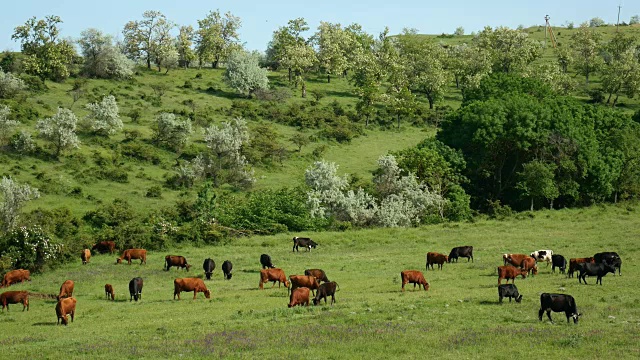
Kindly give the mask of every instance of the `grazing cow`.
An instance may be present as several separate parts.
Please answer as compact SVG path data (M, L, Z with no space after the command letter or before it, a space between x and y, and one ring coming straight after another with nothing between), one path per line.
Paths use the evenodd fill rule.
M538 269L536 261L533 257L526 257L522 262L521 268L525 270L530 274L528 275L537 275L538 271Z
M91 253L89 249L85 249L81 252L81 256L82 264L85 265L89 262L91 257Z
M180 299L180 292L189 292L193 291L194 295L193 299L195 300L198 292L203 292L206 299L210 299L211 292L207 288L202 279L198 278L176 278L174 281L174 301L177 295L179 301Z
M448 262L453 262L454 259L457 263L459 257L467 258L467 259L472 261L473 263L473 246L462 246L460 247L455 247L450 251Z
M510 303L513 297L517 303L520 303L522 299L522 295L519 294L517 287L513 284L503 284L498 286L499 303L502 303L504 297L509 297L509 301Z
M552 261L553 250L539 250L531 253L530 256L534 258L537 262L547 262L547 268Z
M522 264L525 258L532 258L525 254L504 254L503 255L504 266L510 264L516 267L522 267Z
M304 275L311 276L315 277L318 282L324 281L322 282L328 282L330 281L327 277L325 272L321 269L307 269L304 271Z
M619 255L615 252L602 252L594 255L594 259L595 263L606 263L613 266L618 269L619 275L621 275L621 267L622 261Z
M586 263L594 263L595 261L593 257L588 257L590 258L570 258L569 263L569 270L567 276L569 277L573 277L574 272L577 271L577 268L579 264Z
M289 290L293 290L300 287L305 287L310 289L315 297L315 290L317 290L319 286L318 282L314 276L300 275L293 275L289 276L291 286Z
M427 253L426 262L426 269L429 270L429 266L431 266L432 271L433 269L433 264L437 264L439 269L442 270L444 262L448 262L449 258L447 255L438 253L436 252L429 252Z
M500 285L502 280L506 279L508 284L510 278L514 284L515 279L519 274L524 279L528 273L528 270L517 268L513 266L508 265L506 266L498 266L497 268L499 280L498 278L498 285Z
M0 302L2 305L2 312L6 306L8 312L9 310L9 304L16 304L20 303L23 304L23 312L26 308L27 312L29 309L29 301L28 299L29 295L29 291L8 291L0 294Z
M186 269L188 271L191 266L192 265L188 264L186 258L182 256L167 255L165 258L165 271L169 271L172 266L178 268Z
M66 298L59 300L55 307L57 318L57 324L60 324L61 320L63 325L68 325L68 320L67 316L69 315L71 316L71 320L73 323L75 314L76 302L77 302L75 298L71 297L72 298Z
M579 272L578 278L580 284L583 280L586 285L586 276L597 276L596 284L599 282L602 286L602 278L609 272L615 275L615 267L606 263L599 263L594 264L590 263L582 263L576 268Z
M93 245L91 250L94 250L100 253L105 253L110 252L108 253L113 254L115 251L115 242L113 241L102 241Z
M571 295L561 294L541 293L540 300L541 306L539 312L539 320L542 321L543 314L546 310L549 320L553 323L550 313L551 311L558 312L565 312L567 319L568 324L571 317L575 323L578 324L578 318L582 315L578 313L576 304L574 299Z
M314 306L319 304L322 299L327 303L327 297L330 296L332 297L330 305L331 304L335 303L335 293L339 288L338 284L334 281L330 282L327 282L320 285L313 300Z
M105 294L108 300L110 297L113 302L115 299L115 295L114 290L111 284L105 284Z
M286 275L282 269L276 268L271 269L262 269L260 272L260 279L259 288L263 290L263 284L269 281L273 282L272 289L274 286L277 281L280 289L280 283L284 283L285 288L289 288L289 283L287 280Z
M260 261L261 264L263 269L271 268L275 268L276 267L272 264L270 256L267 254L261 254Z
M299 246L303 246L305 249L306 247L309 252L313 247L315 249L318 244L313 241L312 239L304 237L293 237L293 247L292 251L299 251Z
M309 289L304 287L300 288L298 288L291 292L290 298L290 302L288 305L289 308L299 305L302 306L302 305L309 306Z
M565 274L567 263L566 258L563 256L558 254L554 254L553 256L552 254L552 272L555 273L555 268L558 267L561 274Z
M232 276L232 268L233 266L230 260L225 260L222 265L222 269L223 273L225 279L230 280Z
M426 281L422 272L415 270L406 270L401 272L402 287L402 291L405 292L405 285L408 283L412 283L414 286L414 291L417 284L420 288L420 284L426 292L430 286L428 282Z
M3 278L2 283L0 287L7 287L11 285L19 282L21 283L25 281L31 281L30 276L30 270L18 269L17 270L13 270L6 273Z
M67 280L61 285L59 295L58 294L57 299L58 301L64 298L69 298L73 296L74 286L74 282L71 280Z
M121 256L121 257L116 260L117 265L118 264L122 263L122 260L127 260L128 264L131 265L132 261L130 260L138 259L142 260L140 264L146 264L147 251L144 249L128 249L124 251L123 252Z
M137 277L132 279L129 283L130 301L133 299L137 302L139 298L141 301L141 296L143 285L143 279L139 277Z
M211 280L211 277L215 268L215 263L213 259L209 258L208 258L204 260L203 267L205 274L207 280Z

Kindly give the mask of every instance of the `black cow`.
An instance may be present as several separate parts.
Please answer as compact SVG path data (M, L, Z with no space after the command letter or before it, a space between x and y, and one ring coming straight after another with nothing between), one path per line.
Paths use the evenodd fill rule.
M619 275L621 275L621 267L622 261L619 255L615 252L602 252L594 255L595 264L596 263L606 263L618 269Z
M318 305L324 297L325 305L327 302L327 297L330 296L332 297L330 305L331 304L335 303L335 293L339 287L335 281L325 283L321 284L317 290L315 298L313 300L313 305Z
M266 254L262 254L260 258L260 262L262 266L263 269L268 268L274 268L276 267L272 264L270 256Z
M574 299L571 295L561 294L542 293L540 297L541 307L539 311L539 320L542 321L543 314L546 310L549 320L553 323L550 313L551 311L558 312L565 312L568 323L570 318L573 318L574 323L578 324L579 317L582 315L578 313L576 304Z
M522 295L519 294L517 287L513 284L502 284L498 286L498 288L499 302L502 303L504 297L509 297L509 301L510 303L513 297L517 303L520 303L522 299Z
M596 284L599 282L602 286L602 279L608 272L615 274L615 267L606 263L592 264L594 263L584 263L578 264L578 268L579 274L578 276L580 284L583 280L586 285L586 276L597 276Z
M215 263L213 259L209 258L208 258L204 260L203 267L204 272L205 270L206 279L209 280L211 279L211 276L215 268Z
M461 257L467 258L467 259L472 261L473 263L473 246L463 246L459 247L454 247L451 251L449 255L448 262L451 263L455 259L456 262L458 262L458 258Z
M561 255L555 254L553 255L552 256L552 272L555 273L555 268L558 267L561 274L565 274L567 263L566 259Z
M313 248L315 249L318 244L313 241L313 240L309 238L299 237L293 237L293 247L292 251L299 251L299 246L301 246L305 247L309 251Z
M137 278L134 278L129 282L130 300L135 299L136 303L140 298L141 300L141 296L143 285L143 279L139 277L135 277Z
M224 278L228 280L230 280L232 276L232 264L229 260L225 260L222 265L222 270L224 274Z

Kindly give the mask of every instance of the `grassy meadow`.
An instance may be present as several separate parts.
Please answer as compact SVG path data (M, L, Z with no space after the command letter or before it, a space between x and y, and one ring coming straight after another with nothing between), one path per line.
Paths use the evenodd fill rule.
M636 240L640 237L640 205L624 204L580 209L525 213L504 221L480 219L473 223L447 224L404 229L381 229L307 234L321 245L311 252L291 253L291 234L237 239L224 246L179 248L149 254L147 265L114 265L115 256L97 255L84 267L79 261L34 277L32 282L10 287L40 294L56 294L64 279L75 280L75 296L78 300L75 322L66 327L56 325L55 300L32 297L30 312L20 312L21 304L0 314L0 341L4 356L12 359L65 357L70 358L295 358L328 359L363 358L479 358L508 359L534 356L573 359L615 357L636 360L640 355L640 269L634 260L640 256ZM595 285L595 278L588 278L589 285L579 285L577 279L554 273L542 263L538 277L515 280L524 301L498 305L496 266L501 265L503 252L524 253L547 248L568 258L590 256L599 251L618 251L623 260L622 276L607 274L602 285ZM336 305L288 309L287 289L267 286L258 291L260 253L269 253L275 265L284 269L287 275L302 274L305 268L320 267L340 285ZM448 252L454 246L473 245L475 261L445 264L443 271L428 271L424 274L431 287L427 292L410 287L402 294L399 272L406 269L424 270L426 251ZM556 323L538 321L539 295L542 291L573 294L582 316L578 325L567 324L563 313L551 313ZM207 301L201 293L194 302L191 293L182 293L182 301L172 300L174 277L203 276L201 265L204 258L213 257L217 264L213 280L206 282L213 296ZM162 271L165 254L183 254L194 266L188 274L180 270ZM144 277L143 298L138 302L128 302L127 281L136 276ZM220 267L225 258L234 262L234 278L225 282ZM117 294L115 303L104 299L103 284L112 283Z

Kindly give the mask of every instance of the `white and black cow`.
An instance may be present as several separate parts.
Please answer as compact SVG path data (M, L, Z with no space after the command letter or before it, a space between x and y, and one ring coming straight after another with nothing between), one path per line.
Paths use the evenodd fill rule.
M498 286L499 303L502 303L504 297L509 297L509 301L510 303L513 297L517 303L520 303L522 299L522 295L519 294L517 287L513 284L502 284Z
M530 256L537 260L535 261L537 262L547 262L547 268L552 261L552 259L553 251L551 250L545 249L547 250L541 250L535 251L530 254Z
M301 246L305 248L309 251L311 251L311 247L315 249L318 244L314 242L311 238L301 237L293 237L293 247L292 251L299 251L299 246Z
M569 322L570 318L573 318L574 323L578 324L578 320L581 315L578 312L575 300L571 295L562 294L542 293L540 297L541 307L539 311L539 320L542 321L543 314L546 310L549 320L553 323L550 313L551 311L558 312L564 312L567 318L567 322Z

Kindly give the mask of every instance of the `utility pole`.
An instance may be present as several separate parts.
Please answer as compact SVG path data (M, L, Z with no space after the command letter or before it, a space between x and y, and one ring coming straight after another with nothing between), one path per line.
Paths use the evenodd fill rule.
M619 21L621 9L622 6L620 5L618 5L618 14L616 27L616 31L619 31Z

